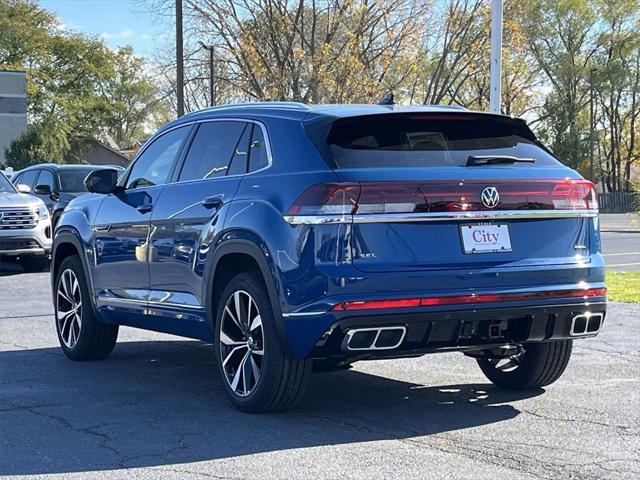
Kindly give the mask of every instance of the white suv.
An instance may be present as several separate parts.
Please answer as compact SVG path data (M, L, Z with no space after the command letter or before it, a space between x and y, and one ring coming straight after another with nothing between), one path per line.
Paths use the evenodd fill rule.
M20 193L6 177L0 171L0 258L9 256L17 257L24 270L31 272L44 270L48 262L52 244L52 228L49 213L43 201L25 193Z

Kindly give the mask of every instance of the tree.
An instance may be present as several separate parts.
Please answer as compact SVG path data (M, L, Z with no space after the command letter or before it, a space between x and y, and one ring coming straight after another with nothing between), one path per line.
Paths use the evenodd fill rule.
M525 29L528 36L529 45L538 64L552 87L552 91L547 97L540 120L546 120L541 132L557 155L571 167L584 169L588 154L588 146L585 140L588 136L588 113L585 109L589 102L587 83L591 62L598 47L594 39L597 22L596 12L592 3L586 0L543 0L530 5L525 16Z
M603 26L598 38L599 50L594 59L594 86L596 93L597 107L598 145L602 157L601 172L603 186L610 191L622 191L631 189L631 170L633 165L640 163L640 141L639 137L640 103L640 37L638 33L640 26L640 3L636 0L620 0L616 2L605 2L598 7Z
M141 61L133 56L130 50L114 53L99 39L64 30L55 17L30 0L0 0L0 68L27 70L28 120L29 124L26 133L12 143L5 155L10 165L16 168L45 161L60 163L79 161L87 141L104 133L115 133L125 140L139 134L147 121L147 116L159 106L151 101L156 89L144 75ZM137 76L131 74L137 68L142 68Z
M372 102L393 90L399 103L455 104L486 111L489 102L490 0L184 0L186 51L186 109L192 110L208 106L208 59L198 40L215 46L215 94L217 103L253 100L296 100L311 103L344 102ZM502 101L503 114L524 117L539 136L563 162L589 176L592 160L606 190L628 190L635 165L640 164L638 124L640 117L640 8L638 0L539 0L535 2L505 0L504 11ZM159 59L165 92L172 103L175 96L175 66L172 47L165 49L172 54ZM595 158L589 158L591 73L594 68L595 118ZM168 15L173 23L174 0L147 0L156 12Z
M121 146L129 145L134 141L145 135L145 130L148 122L156 117L161 121L167 119L166 112L166 105L158 96L158 87L147 72L145 63L141 58L134 56L132 47L123 47L113 54L114 74L106 79L102 88L102 96L109 106L105 114L105 120L106 132Z
M418 47L428 4L421 0L320 0L311 2L278 0L185 0L185 38L198 39L215 46L219 100L289 100L313 103L368 102L376 100L389 90L398 90L418 61ZM187 108L207 104L203 100L208 80L199 44L187 42L185 55ZM165 59L168 78L174 67L173 59ZM167 0L154 1L155 9L168 7ZM198 86L196 95L190 95L194 84ZM169 90L174 88L169 80Z
M487 24L487 3L482 0L447 0L436 5L432 11L431 28L424 31L419 52L418 66L411 84L409 98L411 103L436 104L444 103L465 105L472 104L477 100L470 87L473 79L482 74L482 53L488 43L486 32Z

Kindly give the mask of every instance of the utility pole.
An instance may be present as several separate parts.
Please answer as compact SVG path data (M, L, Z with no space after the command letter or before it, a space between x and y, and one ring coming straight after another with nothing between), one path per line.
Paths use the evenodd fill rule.
M214 45L207 45L201 41L200 42L201 47L209 52L209 62L210 82L209 86L210 102L210 106L215 106L214 87L215 84L214 79Z
M590 161L590 180L594 183L594 141L595 119L594 91L594 74L596 71L595 67L590 70L589 80L590 102L590 128L589 139Z
M502 41L503 19L503 0L492 0L491 44L490 90L490 113L501 113L501 83L502 61Z
M184 70L183 49L182 0L176 0L176 60L177 64L176 79L177 103L177 116L180 117L184 115Z

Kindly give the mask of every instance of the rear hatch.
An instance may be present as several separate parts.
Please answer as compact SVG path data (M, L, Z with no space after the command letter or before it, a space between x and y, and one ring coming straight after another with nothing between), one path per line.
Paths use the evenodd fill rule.
M307 131L339 179L339 183L317 186L303 195L289 213L308 215L342 215L338 221L351 224L351 255L354 266L362 271L381 272L411 270L490 268L587 263L590 257L589 228L597 207L592 185L556 159L539 143L523 121L500 116L458 112L441 114L384 114L343 118L328 123L308 125Z

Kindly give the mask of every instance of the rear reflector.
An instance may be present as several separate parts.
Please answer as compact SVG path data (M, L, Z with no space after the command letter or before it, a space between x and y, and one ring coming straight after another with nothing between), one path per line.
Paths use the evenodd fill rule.
M592 183L585 180L566 180L550 180L511 181L500 180L474 181L387 182L381 183L335 183L315 185L304 192L287 211L286 216L395 214L443 212L554 210L573 211L598 210L597 197ZM487 186L495 187L498 192L497 204L490 206L485 205L481 199L482 192Z
M334 306L332 311L344 311L399 308L464 304L488 303L514 301L539 300L559 298L585 298L606 296L607 288L593 288L591 289L581 289L540 292L529 292L498 294L474 294L458 296L432 297L420 298L342 302Z

